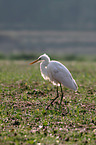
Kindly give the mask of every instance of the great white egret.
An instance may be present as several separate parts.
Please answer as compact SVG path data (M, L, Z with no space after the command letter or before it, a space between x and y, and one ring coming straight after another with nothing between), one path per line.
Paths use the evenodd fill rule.
M41 61L40 65L40 69L42 77L46 80L48 80L52 82L54 84L52 85L57 85L57 95L48 106L47 109L48 109L50 105L52 105L55 100L59 97L58 90L58 86L60 86L62 95L61 94L61 98L60 105L61 105L63 97L63 93L61 84L62 85L63 85L68 88L73 90L76 91L77 89L78 88L76 83L68 69L61 63L57 61L52 60L51 62L50 59L48 56L49 55L44 54L42 55L36 60L29 64L31 65L37 62Z

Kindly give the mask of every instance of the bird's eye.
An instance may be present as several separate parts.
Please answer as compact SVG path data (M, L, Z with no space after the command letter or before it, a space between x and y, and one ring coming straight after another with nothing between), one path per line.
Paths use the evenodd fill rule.
M41 58L38 59L41 60Z

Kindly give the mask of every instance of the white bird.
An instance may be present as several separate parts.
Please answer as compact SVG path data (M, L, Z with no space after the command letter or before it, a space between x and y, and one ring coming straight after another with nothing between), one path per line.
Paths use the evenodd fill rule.
M48 56L49 55L44 54L42 55L36 60L29 64L31 65L37 62L41 61L40 65L40 69L42 77L46 80L48 80L52 82L54 84L52 85L57 85L57 95L48 106L47 109L48 109L50 105L52 105L55 100L59 97L58 90L58 86L60 86L61 88L61 92L62 94L60 104L61 105L63 97L63 95L62 86L60 85L64 85L66 87L75 91L79 88L78 87L76 83L68 69L61 63L57 61L52 60L51 62L50 59Z

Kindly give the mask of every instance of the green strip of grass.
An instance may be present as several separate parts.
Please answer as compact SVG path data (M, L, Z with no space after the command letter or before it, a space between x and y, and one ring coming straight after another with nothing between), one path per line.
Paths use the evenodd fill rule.
M96 61L96 55L90 55L92 56L86 55L79 55L71 54L67 55L69 54L63 55L50 55L50 54L48 55L52 58L51 59L61 60L64 61L62 60L67 61ZM33 60L38 58L39 56L40 55L42 54L32 54L34 53L30 54L14 54L8 55L0 54L0 60Z

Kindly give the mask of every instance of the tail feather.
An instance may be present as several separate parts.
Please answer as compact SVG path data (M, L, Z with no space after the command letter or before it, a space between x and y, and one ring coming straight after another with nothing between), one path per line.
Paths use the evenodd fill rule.
M72 78L66 77L66 79L62 80L62 84L66 87L71 89L75 91L77 91L78 87L74 79Z
M77 91L78 87L74 79L73 78L74 90Z

